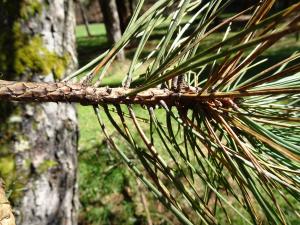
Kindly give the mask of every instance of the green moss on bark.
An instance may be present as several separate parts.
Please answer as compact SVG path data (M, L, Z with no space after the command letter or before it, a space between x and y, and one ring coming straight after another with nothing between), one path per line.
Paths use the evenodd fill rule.
M37 168L37 170L36 168L38 174L41 174L46 172L50 169L54 168L54 167L58 166L58 162L57 162L53 160L44 160Z
M21 3L20 14L21 18L27 20L31 17L37 14L40 14L42 10L42 5L40 1L38 0L23 0Z
M26 73L46 75L53 73L55 78L58 79L62 77L64 73L69 60L69 57L66 55L61 57L45 48L43 42L42 37L36 36L28 40L27 45L21 45L16 48L16 52L14 64L14 69L16 74L19 75Z
M69 54L60 55L54 52L49 51L45 45L44 45L42 37L38 34L33 35L25 33L22 28L29 20L42 12L42 3L38 0L24 0L20 2L19 10L19 14L18 18L14 20L12 26L3 30L3 31L9 29L11 32L0 32L0 44L1 48L0 55L0 72L5 73L7 72L11 78L15 79L19 77L24 77L30 80L33 75L48 75L52 72L55 79L60 79L64 74L67 66L70 60Z
M15 169L15 162L14 158L11 154L7 154L9 155L3 156L0 159L0 169L2 177L4 177L6 178L10 176L14 173Z
M5 188L11 192L10 200L15 203L22 196L25 185L28 183L29 176L28 178L29 171L27 165L16 165L16 153L24 151L30 150L30 146L29 139L25 135L20 133L22 118L22 111L20 107L16 107L11 104L6 104L2 103L0 106L0 171L0 175L4 180L7 188Z
M0 2L0 14L7 19L0 21L0 74L4 74L0 79L17 80L22 79L27 80L31 80L33 76L53 74L56 79L61 78L64 74L68 64L71 58L69 54L60 55L49 50L45 45L42 37L35 28L31 31L29 27L29 23L40 23L40 19L46 4L42 4L41 0L10 0ZM0 175L5 181L7 189L11 192L10 200L15 203L20 199L31 175L33 168L38 175L56 166L55 162L47 159L34 169L30 159L26 159L28 153L22 154L26 151L29 151L32 147L27 135L20 132L22 127L22 118L24 111L24 107L8 103L0 103ZM37 124L32 120L32 129L38 129ZM17 161L18 153L24 157Z
M28 75L32 76L33 74L46 75L50 74L52 72L55 78L58 79L62 77L68 64L70 58L66 53L64 56L60 56L57 54L48 50L45 46L41 37L38 35L31 37L29 35L22 33L20 23L15 23L14 26L13 31L15 39L14 44L15 54L13 66L13 70L17 76L24 75Z
M23 193L23 191L27 183L29 178L27 173L23 173L18 170L17 168L15 156L15 155L10 153L3 155L1 153L0 162L0 175L4 180L6 188L6 189L10 191L11 193L9 197L12 202L17 202L18 198L19 200Z

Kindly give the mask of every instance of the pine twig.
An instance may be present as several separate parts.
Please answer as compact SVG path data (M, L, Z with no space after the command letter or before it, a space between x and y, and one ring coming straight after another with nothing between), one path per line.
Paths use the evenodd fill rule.
M85 105L110 104L137 104L150 106L157 105L162 101L171 106L175 106L179 104L188 106L192 106L198 103L210 103L217 100L227 106L229 102L234 102L235 99L249 96L291 94L300 94L300 88L273 88L261 90L223 92L205 93L200 94L197 89L190 88L184 89L179 92L175 92L171 90L167 89L151 88L140 92L136 94L132 94L136 89L116 88L103 87L99 88L77 84L71 84L62 82L54 83L22 82L5 81L0 79L0 100L5 101L38 102L55 102L78 103Z

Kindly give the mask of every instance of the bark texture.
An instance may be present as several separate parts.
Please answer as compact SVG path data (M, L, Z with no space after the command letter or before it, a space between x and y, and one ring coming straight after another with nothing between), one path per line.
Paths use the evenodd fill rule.
M120 20L118 12L118 8L116 2L116 0L99 0L99 2L103 16L107 34L107 37L110 43L113 44L117 42L117 41L121 39L122 33L120 24ZM123 60L125 59L125 55L123 50L119 52L117 56L118 60Z
M16 215L17 225L73 225L78 223L76 214L77 202L76 172L77 164L76 152L77 146L77 120L74 106L70 104L45 103L47 104L1 104L0 120L1 124L0 131L0 156L8 160L1 160L1 168L10 168L3 178L5 179L15 173L7 187L13 191L12 198ZM26 1L14 0L8 1L0 0L0 7L0 70L5 78L11 80L27 80L45 82L54 82L55 78L59 78L75 69L76 65L75 40L75 20L72 0L40 0Z
M168 89L152 88L140 92L136 94L130 94L136 90L134 89L120 88L111 88L107 87L97 88L80 84L60 83L23 82L8 81L0 80L0 100L5 101L38 102L57 102L80 103L84 105L111 104L129 104L152 105L160 104L162 100L169 105L174 106L182 105L180 106L192 106L200 103L212 106L218 106L233 107L236 100L246 96L270 95L269 94L277 95L289 93L294 94L300 93L300 88L288 88L272 89L225 92L203 93L198 89L193 87L185 86L181 89L173 91Z
M7 101L39 102L76 102L85 105L94 105L103 103L106 104L130 104L153 105L159 104L161 100L165 101L168 105L175 105L180 104L184 105L189 104L193 104L196 102L204 102L208 100L209 96L197 96L197 90L188 89L181 92L176 92L166 89L152 88L132 96L126 96L135 89L117 88L110 88L106 87L102 88L96 88L79 84L58 83L18 82L0 80L0 100Z

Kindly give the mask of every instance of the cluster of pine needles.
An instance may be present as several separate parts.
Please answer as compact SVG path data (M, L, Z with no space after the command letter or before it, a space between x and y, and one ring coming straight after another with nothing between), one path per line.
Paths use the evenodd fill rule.
M84 73L82 80L84 84L100 87L101 83L118 52L131 43L138 44L133 59L119 86L132 90L128 95L134 95L150 88L168 89L178 93L178 101L171 105L163 101L153 105L101 105L93 106L102 130L105 134L111 147L116 151L133 172L152 193L170 210L174 213L182 224L232 224L232 217L240 217L247 224L290 224L285 209L299 217L300 183L300 67L299 61L300 53L296 52L271 66L264 67L268 60L262 54L283 38L300 30L300 2L296 3L279 12L273 11L275 0L264 0L244 10L216 23L221 14L232 5L232 1L218 0L159 0L146 11L142 13L144 0L140 0L122 39L110 49L65 79L66 82ZM155 31L162 24L168 24L168 28L157 46L144 58L141 54ZM209 36L222 31L223 38L205 49L200 46ZM232 26L237 19L250 14L248 21L236 31L232 31ZM118 147L115 137L109 134L116 131L124 139L124 145ZM204 100L193 102L192 96L188 102L180 100L180 96L189 94ZM108 131L104 122L109 120L116 130ZM138 107L143 107L143 114L139 115L134 111ZM140 70L142 65L149 65L145 71ZM103 109L108 119L101 118ZM220 213L226 221L218 220ZM132 132L138 132L138 139Z

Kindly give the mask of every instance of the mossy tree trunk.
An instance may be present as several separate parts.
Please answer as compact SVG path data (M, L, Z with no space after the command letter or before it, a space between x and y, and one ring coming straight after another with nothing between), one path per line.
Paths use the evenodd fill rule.
M17 224L24 225L36 225L57 224L72 225L77 223L76 218L77 193L76 186L76 176L77 158L76 154L78 133L76 113L73 105L60 103L30 104L8 104L1 103L0 108L0 175L6 180L7 190L13 191L10 199L13 203ZM8 80L39 81L43 82L54 81L75 69L77 63L75 49L75 20L73 6L73 0L9 0L0 0L0 69L3 78Z

